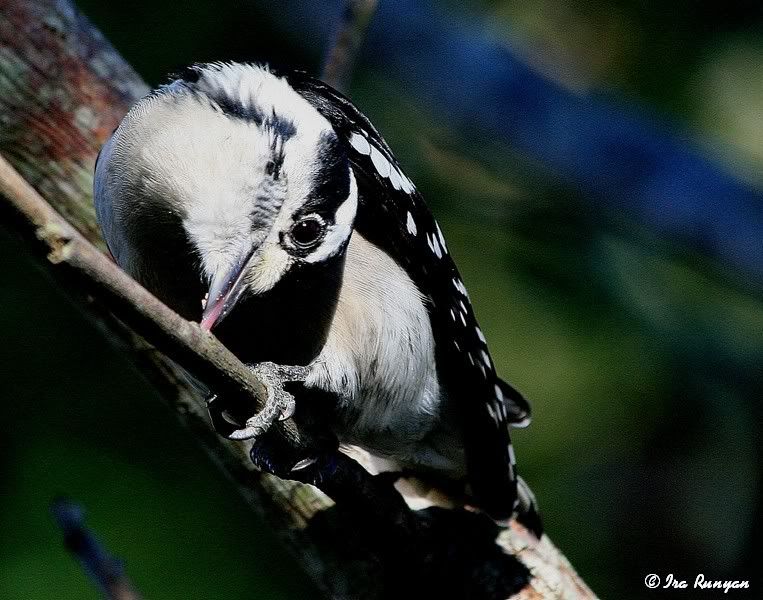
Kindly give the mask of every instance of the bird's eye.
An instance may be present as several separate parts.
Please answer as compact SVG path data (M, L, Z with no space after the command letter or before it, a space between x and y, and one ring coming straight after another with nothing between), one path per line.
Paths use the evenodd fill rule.
M315 214L302 219L293 225L290 232L291 238L298 247L305 248L312 246L322 239L325 231L325 224L323 220Z

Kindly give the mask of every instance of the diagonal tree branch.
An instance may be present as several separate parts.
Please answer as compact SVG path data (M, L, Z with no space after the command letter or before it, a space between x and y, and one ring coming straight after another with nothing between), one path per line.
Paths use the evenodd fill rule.
M233 355L196 325L183 320L120 271L94 244L103 248L92 209L92 174L96 153L132 102L148 89L101 35L65 0L0 0L0 151L8 160L0 160L0 207L10 217L3 222L22 233L69 289L92 294L102 303L93 306L124 341L124 345L214 461L218 463L250 505L269 522L306 571L328 596L347 598L382 598L397 578L400 563L379 548L378 540L364 533L383 530L363 527L367 515L362 511L343 511L315 489L253 471L244 446L213 435L205 418L203 401L189 385L183 373L163 353L180 362L210 385L262 398L262 387ZM487 546L506 556L515 557L531 577L525 578L517 598L590 598L594 597L546 535L540 542L514 521L493 543L494 535L487 535ZM469 546L457 528L436 528L432 519L425 521L431 538L453 546L466 561L477 546ZM297 444L304 442L303 434L288 422L279 425L284 437ZM448 564L431 570L448 583L454 578ZM463 570L467 579L484 568L478 559L471 570ZM106 315L104 306L118 316L119 321ZM495 569L505 564L494 560ZM474 527L466 530L473 538Z
M243 394L254 399L259 411L264 407L265 388L245 366L211 334L178 315L129 277L54 210L18 173L4 158L0 155L0 193L17 213L17 222L31 229L33 236L47 247L49 263L67 268L82 281L88 291L103 301L130 327L137 331L159 350L174 358L212 388L226 394ZM303 444L303 436L290 418L282 423L275 424L292 447Z
M342 92L346 92L357 56L365 36L366 30L375 12L378 0L343 0L342 15L328 49L321 76L324 81Z
M122 562L110 554L108 550L92 531L85 525L85 514L82 507L64 498L59 498L54 501L51 507L52 514L64 537L64 544L69 552L78 560L89 577L96 582L99 589L109 600L142 600L137 592L125 572Z

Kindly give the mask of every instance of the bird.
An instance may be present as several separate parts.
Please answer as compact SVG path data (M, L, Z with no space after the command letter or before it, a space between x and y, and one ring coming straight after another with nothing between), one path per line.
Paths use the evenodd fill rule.
M258 63L218 62L192 65L135 103L100 151L95 167L94 198L97 218L113 258L120 267L179 314L213 332L245 364L299 365L306 373L294 398L296 407L327 406L325 425L341 449L358 457L371 472L404 472L423 481L441 481L464 496L463 504L503 524L516 515L540 536L542 527L534 495L518 474L509 430L529 425L530 405L516 389L498 376L464 283L451 256L442 231L423 198L373 124L346 96L305 72L278 69Z

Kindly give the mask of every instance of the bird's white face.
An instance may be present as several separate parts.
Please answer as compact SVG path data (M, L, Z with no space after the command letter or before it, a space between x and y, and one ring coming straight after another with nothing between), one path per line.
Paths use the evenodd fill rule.
M202 326L210 328L222 320L244 293L259 295L271 290L295 266L323 262L344 251L351 234L358 201L356 182L346 156L328 122L282 80L262 70L258 77L232 72L223 77L196 82L193 93L175 83L163 93L143 100L133 109L107 145L98 166L97 180L103 181L102 194L108 194L109 212L99 207L99 220L122 221L117 228L123 237L110 244L117 260L129 271L131 256L145 251L128 238L136 228L147 228L164 210L176 214L196 258L198 271L209 290L203 304ZM109 223L103 228L108 236Z

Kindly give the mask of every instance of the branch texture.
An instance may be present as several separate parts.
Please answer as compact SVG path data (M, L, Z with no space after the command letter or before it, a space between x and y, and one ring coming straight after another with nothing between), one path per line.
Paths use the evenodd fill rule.
M35 237L46 246L48 261L54 265L68 267L86 288L118 315L122 321L146 338L155 347L176 360L214 389L227 394L243 394L254 399L258 409L262 409L265 389L248 368L244 365L210 333L179 316L128 276L56 212L4 158L0 156L0 193L16 211L21 223L30 227ZM283 435L291 445L301 445L301 436L292 420L274 425L283 429Z
M189 385L185 376L165 354L183 365L210 386L262 398L264 391L251 372L212 336L174 313L117 268L97 247L103 248L92 207L92 172L97 151L133 101L148 91L142 81L95 29L65 0L0 0L0 151L6 159L0 160L0 208L9 208L7 224L27 235L32 246L67 287L79 295L91 294L120 321L99 313L121 337L125 346L209 455L224 471L256 512L264 516L320 588L332 598L383 598L399 561L389 560L390 554L381 552L371 536L356 535L364 520L363 512L342 511L316 489L253 471L244 445L221 438L212 432L205 418L204 402ZM489 543L502 556L514 557L530 577L515 598L594 598L590 591L546 536L539 543L520 525L514 522L499 536L499 546ZM468 554L458 529L451 527L428 537ZM279 424L283 436L295 445L305 441L293 423Z
M357 56L360 50L368 26L375 12L378 0L344 0L343 12L332 41L327 52L321 77L326 82L342 92L346 92Z

